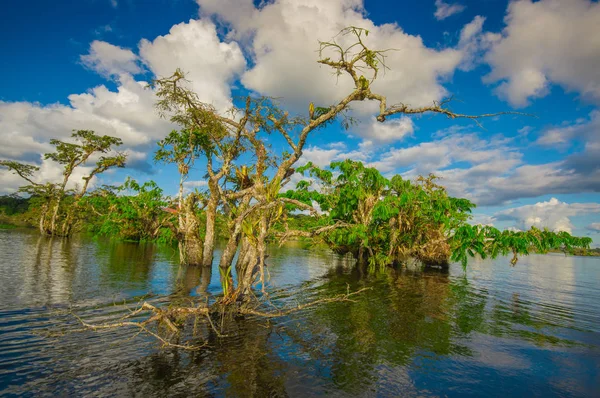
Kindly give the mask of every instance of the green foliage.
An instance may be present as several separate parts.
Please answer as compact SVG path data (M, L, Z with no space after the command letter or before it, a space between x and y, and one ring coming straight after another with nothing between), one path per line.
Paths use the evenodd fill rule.
M97 135L91 130L78 130L71 135L75 143L64 142L56 139L51 139L50 142L56 148L55 152L45 154L43 159L49 159L66 166L67 171L75 166L81 164L87 160L91 154L98 152L105 153L111 150L113 146L121 146L123 141L119 138L105 135L101 136Z
M28 209L30 200L27 198L22 198L15 195L5 195L0 197L0 213L1 213L7 216L11 216L17 214L21 214L25 213Z
M352 160L331 163L329 169L320 169L310 162L296 171L312 179L298 182L295 190L288 190L283 196L309 204L316 202L325 213L316 224L321 225L339 224L340 228L333 228L320 237L334 250L340 254L351 253L360 261L367 262L371 268L378 268L410 258L416 258L427 264L443 265L450 261L461 262L465 268L469 258L478 255L484 258L512 254L511 264L515 264L519 255L526 255L532 252L543 253L556 249L565 250L590 247L591 239L574 237L565 232L553 232L534 228L525 232L500 231L493 227L473 226L468 223L474 204L468 200L449 196L444 188L436 183L438 178L432 174L426 177L419 176L415 181L406 180L397 175L388 180L379 171ZM313 189L316 183L319 189Z
M566 232L553 232L546 229L542 230L532 227L527 231L514 231L506 230L502 231L490 226L485 226L464 224L455 230L449 241L452 251L451 260L459 262L466 268L469 258L478 255L484 259L488 257L495 258L499 255L505 255L512 254L511 264L516 265L519 255L527 255L531 253L546 253L552 250L561 250L568 251L574 248L588 248L592 241L590 237L575 237Z
M95 191L83 200L83 207L87 209L91 217L88 222L90 232L98 235L114 237L125 240L138 241L157 241L163 243L172 243L175 237L171 227L173 215L163 210L168 204L168 199L164 196L161 188L152 180L141 184L129 177L123 185L116 187L104 187Z
M0 160L0 166L8 169L22 178L31 183L33 183L31 179L34 175L40 168L37 166L19 163L20 162L5 160Z
M206 131L197 129L196 130L184 129L180 131L173 130L169 135L158 143L159 148L155 153L155 162L174 163L178 165L180 173L187 174L195 158L199 155L200 151L204 151L209 153L213 150L213 146Z

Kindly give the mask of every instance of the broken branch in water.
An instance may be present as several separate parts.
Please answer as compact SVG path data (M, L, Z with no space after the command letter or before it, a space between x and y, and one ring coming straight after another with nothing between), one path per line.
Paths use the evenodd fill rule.
M95 324L84 321L81 317L71 311L71 313L85 329L76 331L89 330L95 331L128 327L134 327L139 329L138 334L144 332L160 341L163 347L179 348L192 351L201 349L206 346L207 342L195 345L189 344L177 344L169 341L169 337L160 336L159 332L154 332L147 327L151 324L165 324L173 335L179 335L182 327L176 325L173 320L200 315L207 318L212 329L220 339L230 336L217 330L211 317L211 313L219 314L222 318L225 314L251 315L270 319L285 316L321 304L336 302L354 302L351 298L372 288L363 288L356 291L335 296L316 300L290 308L273 311L262 311L258 309L261 303L253 307L249 307L244 304L235 303L228 305L231 309L225 312L219 302L215 303L212 308L207 306L199 307L175 307L162 309L145 302L138 308L130 312L115 322ZM133 321L128 319L147 311L153 315L143 321Z

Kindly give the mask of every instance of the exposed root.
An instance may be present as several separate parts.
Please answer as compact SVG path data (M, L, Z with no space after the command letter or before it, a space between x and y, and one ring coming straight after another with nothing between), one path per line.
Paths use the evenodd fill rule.
M136 327L140 329L140 332L144 332L160 341L164 347L180 348L187 350L198 350L206 346L206 342L198 345L186 344L177 344L170 341L156 333L148 329L148 325L155 323L157 325L164 324L173 334L178 335L181 330L171 321L178 315L182 315L186 317L193 315L208 315L208 308L198 307L192 307L172 308L164 310L156 307L146 302L144 302L139 308L127 314L115 322L98 324L92 324L85 321L73 312L70 313L81 323L85 330L91 330L95 331L125 327ZM145 311L150 311L153 315L146 319L138 322L127 320Z
M138 328L139 330L132 338L143 332L153 337L162 343L163 347L179 348L192 351L201 349L208 345L207 341L201 344L178 344L170 341L171 337L179 335L185 322L180 322L192 316L197 316L193 326L196 330L198 317L206 317L211 328L220 339L230 336L223 333L223 321L226 315L251 315L270 319L289 315L302 310L322 304L334 302L355 302L351 298L372 288L363 288L354 292L350 292L332 297L320 299L285 309L279 309L271 303L274 311L265 311L258 309L264 304L257 299L251 301L255 306L249 306L249 302L224 304L223 302L217 302L212 307L205 306L175 307L162 309L145 302L138 308L125 315L114 322L95 324L86 322L79 316L71 311L72 314L84 328L72 332L91 330L95 331L128 327ZM145 312L150 312L149 318L135 322L132 318ZM166 326L171 333L163 337L158 330L160 325ZM219 330L215 325L212 318L213 315L221 317L221 324ZM156 325L157 332L150 330L149 325Z

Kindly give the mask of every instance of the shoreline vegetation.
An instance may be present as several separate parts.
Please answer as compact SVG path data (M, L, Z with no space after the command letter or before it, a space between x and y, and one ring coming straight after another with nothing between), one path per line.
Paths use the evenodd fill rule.
M29 213L30 209L19 211L17 214L8 209L12 206L6 204L7 202L18 201L29 202L29 198L20 198L6 195L0 197L0 229L16 229L23 228L32 230L36 228L36 225L30 223L31 217ZM82 230L77 232L94 237L104 237L122 242L138 243L153 243L173 246L174 242L167 240L151 240L129 239L118 236L112 236L104 234L100 234L93 225L82 226ZM572 248L566 251L557 249L551 249L546 253L552 253L563 254L571 256L576 256L591 257L600 256L600 248ZM300 236L287 238L286 242L299 242L311 247L315 247L330 248L325 242L316 242L308 238ZM294 223L303 224L302 215L291 215L290 218ZM219 233L216 239L221 243L226 242L225 236ZM533 248L530 254L536 254L535 248ZM30 210L34 212L35 208Z
M465 269L471 257L492 258L511 254L510 265L516 265L519 256L550 251L588 250L591 238L533 228L527 231L501 231L493 227L469 224L475 204L467 199L451 197L433 173L410 180L398 175L387 178L377 169L349 159L322 168L310 163L299 163L306 145L319 130L332 124L344 129L356 123L350 110L353 104L368 102L376 105L375 119L382 124L398 116L429 114L472 121L506 115L524 116L515 112L499 112L476 115L456 113L449 108L452 98L421 107L412 107L404 103L390 104L385 96L372 90L372 84L386 69L386 49L374 50L367 46L369 30L349 26L330 41L320 42L318 63L353 82L353 87L335 104L309 104L306 114L292 115L273 98L249 96L237 101L225 112L201 101L181 70L152 81L149 87L157 97L156 112L179 127L159 142L153 158L157 164L173 164L178 169L179 187L177 195L169 198L154 181L141 183L129 178L121 185L90 187L89 182L108 170L125 167L128 157L117 149L122 145L121 139L86 130L74 131L69 141L51 140L54 151L45 154L44 159L54 162L63 170L62 181L38 181L39 166L0 159L0 165L22 178L27 183L18 190L25 198L15 198L8 216L37 227L41 235L68 238L78 231L127 240L177 244L180 263L186 266L212 267L217 239L224 239L224 246L218 262L223 294L212 304L196 303L191 306L162 309L144 303L133 312L149 314L145 321L106 325L91 325L81 320L83 326L93 330L132 325L160 340L165 345L172 344L156 330L163 326L172 334L178 334L186 318L207 318L213 328L227 314L273 317L288 313L295 309L268 311L268 274L267 245L300 238L324 244L337 253L354 257L357 266L373 272L389 267L400 267L412 258L424 264L447 267L450 262L460 262ZM188 192L185 182L191 177L205 180L206 189ZM274 150L271 144L274 135L288 145L286 150ZM73 186L72 175L88 167L81 183ZM356 291L332 299L344 302Z

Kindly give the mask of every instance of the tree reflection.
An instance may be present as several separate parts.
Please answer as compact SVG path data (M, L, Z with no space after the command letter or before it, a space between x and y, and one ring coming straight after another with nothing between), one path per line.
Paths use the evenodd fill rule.
M212 278L212 268L199 266L182 266L180 265L178 269L176 287L176 295L185 296L195 296L208 297L209 295L208 289Z
M143 243L107 241L101 240L98 245L98 259L102 260L101 267L102 278L112 287L128 286L132 283L136 283L146 287L150 279L153 267L156 257L156 245Z

